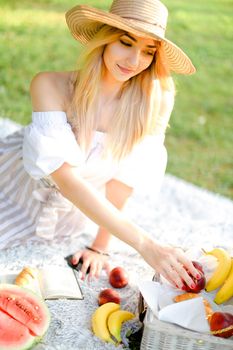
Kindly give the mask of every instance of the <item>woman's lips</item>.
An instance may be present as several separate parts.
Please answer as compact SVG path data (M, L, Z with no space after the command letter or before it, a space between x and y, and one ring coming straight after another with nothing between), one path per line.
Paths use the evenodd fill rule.
M122 72L125 74L128 74L133 73L133 70L130 70L126 68L122 67L121 66L117 64L117 65L121 71Z

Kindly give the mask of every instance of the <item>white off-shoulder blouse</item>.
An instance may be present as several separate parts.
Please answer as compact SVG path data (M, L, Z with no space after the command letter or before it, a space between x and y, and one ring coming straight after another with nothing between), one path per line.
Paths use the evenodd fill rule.
M149 187L152 192L156 189L157 183L161 184L161 177L163 177L167 160L166 150L163 144L164 140L164 135L147 136L140 144L136 145L131 154L119 162L117 162L112 159L102 159L105 136L104 132L95 131L90 150L88 154L84 154L77 142L70 125L67 121L66 113L61 111L53 111L51 112L33 112L32 119L32 123L26 127L24 135L23 152L23 159L25 170L35 179L39 179L47 176L60 167L65 162L80 169L80 174L94 185L100 182L104 183L112 178L116 179L139 191Z

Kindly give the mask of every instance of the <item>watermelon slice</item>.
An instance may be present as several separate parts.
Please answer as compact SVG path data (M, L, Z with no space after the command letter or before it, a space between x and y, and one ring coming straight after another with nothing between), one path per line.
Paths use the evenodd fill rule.
M35 294L27 289L15 285L7 284L0 284L0 350L14 349L15 350L28 349L45 334L49 326L50 320L50 313L44 301Z
M33 346L37 339L35 336L31 335L27 327L23 325L11 317L7 314L1 311L0 312L0 349L2 350L6 349L11 350L11 349L15 350L28 349Z

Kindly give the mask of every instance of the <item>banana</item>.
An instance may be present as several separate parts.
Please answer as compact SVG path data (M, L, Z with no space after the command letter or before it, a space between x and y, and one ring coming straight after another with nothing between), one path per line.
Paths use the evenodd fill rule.
M110 332L118 342L121 342L121 329L122 323L131 319L135 317L136 316L132 313L125 310L118 310L114 312L110 314L110 315L107 322L108 324L108 328Z
M217 304L221 304L225 302L231 298L232 296L233 298L233 258L231 258L231 268L229 274L224 283L217 293L214 300Z
M215 248L211 251L206 253L212 255L217 258L218 262L218 265L212 276L206 285L206 291L209 292L214 290L222 285L227 277L231 268L231 258L227 251L221 248Z
M95 335L102 340L114 343L114 342L111 337L111 335L107 327L107 320L108 318L112 313L120 308L120 305L112 302L109 302L102 305L96 309L92 316L92 328Z

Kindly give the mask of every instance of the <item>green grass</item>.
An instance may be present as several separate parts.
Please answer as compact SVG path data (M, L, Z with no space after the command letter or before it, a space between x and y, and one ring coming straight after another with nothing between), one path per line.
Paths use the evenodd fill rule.
M197 69L197 73L192 76L174 76L177 88L176 102L170 123L170 127L167 132L166 144L169 153L168 172L202 187L233 199L233 178L232 174L233 164L233 132L232 112L233 108L232 89L232 19L233 7L232 0L212 0L180 1L164 0L170 11L167 36L181 46L192 59ZM80 48L79 44L73 40L65 23L64 12L79 2L72 0L40 0L36 1L28 0L0 0L0 111L0 116L9 118L23 124L27 124L31 117L31 107L28 91L31 78L39 71L50 70L74 70ZM107 9L111 1L88 0L87 4Z

